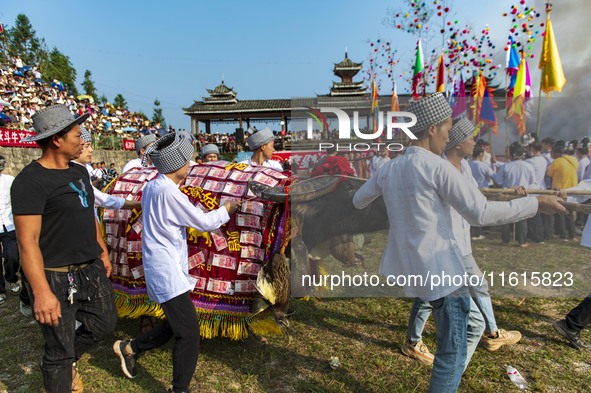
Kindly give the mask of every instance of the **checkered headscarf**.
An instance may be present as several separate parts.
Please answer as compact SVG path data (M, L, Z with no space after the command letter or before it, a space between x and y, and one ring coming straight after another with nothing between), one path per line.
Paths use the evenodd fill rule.
M474 126L467 117L462 117L456 122L452 128L449 133L449 141L445 149L446 151L465 141L467 139L474 134L475 127Z
M204 158L209 154L215 154L219 156L220 155L219 148L214 144L207 144L203 146L201 150L201 157Z
M191 159L194 152L194 147L190 135L183 133L170 133L155 141L151 146L147 148L142 161L142 166L147 166L148 162L148 156L159 172L165 174L174 172L185 165ZM171 144L166 144L172 140ZM161 148L162 144L165 146Z
M80 136L84 143L91 143L92 141L92 136L90 132L86 128L81 125L80 126L81 132L81 136Z
M408 107L407 111L415 114L417 118L417 122L414 126L410 127L410 131L417 134L426 130L429 126L438 124L450 118L452 114L452 110L442 93L434 93L417 101L412 101Z
M134 145L137 154L139 154L141 149L156 141L156 137L152 134L148 134L140 137L135 141L135 147Z

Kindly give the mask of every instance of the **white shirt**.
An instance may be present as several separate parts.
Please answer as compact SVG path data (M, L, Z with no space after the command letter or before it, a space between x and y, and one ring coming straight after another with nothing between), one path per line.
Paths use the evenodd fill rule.
M370 172L370 176L374 174L377 170L391 159L387 156L382 156L378 154L378 155L373 156L370 161L370 168L369 166Z
M469 164L473 176L479 187L480 188L488 187L493 179L494 179L495 173L491 167L483 161L475 160L470 160Z
M404 289L407 296L430 301L445 297L463 286L446 281L444 285L436 285L431 289L429 279L434 275L462 276L465 271L462 253L453 234L451 212L451 206L467 220L469 224L477 226L496 225L517 221L534 216L538 207L537 199L528 197L506 202L488 201L480 191L466 180L464 176L448 162L429 151L417 146L410 146L404 155L385 164L356 193L353 199L354 206L360 209L366 207L374 200L383 195L386 205L390 225L387 245L381 261L380 274L402 276L408 281ZM423 286L414 286L412 276L422 276Z
M495 182L505 188L509 188L517 186L522 186L526 188L531 188L536 186L537 184L535 172L533 166L529 163L522 160L516 160L506 163L495 176Z
M458 244L462 256L467 256L472 254L471 241L470 225L465 218L460 215L454 208L451 208L452 227L454 236ZM474 187L478 188L478 185L472 175L470 166L467 160L462 159L460 163L461 167L461 173L466 180Z
M526 159L526 162L532 165L534 169L535 177L535 185L532 185L532 188L539 189L547 189L545 179L547 169L549 164L547 160L541 155L537 155L530 158Z
M138 167L142 167L142 159L138 157L129 161L123 168L122 171L122 173L124 173L133 168Z
M271 168L280 172L283 172L283 168L281 164L278 162L274 160L268 159L262 163L262 166ZM248 159L241 162L239 163L249 164L247 165L254 166L258 166L258 164L250 159Z
M584 227L583 232L581 238L581 246L587 247L591 247L591 224L588 218ZM578 190L591 191L591 179L587 179L580 182L577 186L563 190L567 192ZM569 195L567 198L567 202L578 203L583 203L590 199L591 199L590 195Z
M587 166L591 163L591 161L585 154L579 161L579 165L577 173L579 182L584 179L585 174Z
M142 196L142 255L147 291L150 299L158 303L163 303L181 294L194 289L196 280L189 275L188 254L186 227L192 227L204 232L214 230L229 221L229 216L224 206L216 210L206 213L191 203L186 195L181 192L173 181L163 174L159 174L155 179L146 184Z
M13 176L0 173L0 233L4 233L4 226L7 232L14 231L15 229L12 211L10 190L14 178Z

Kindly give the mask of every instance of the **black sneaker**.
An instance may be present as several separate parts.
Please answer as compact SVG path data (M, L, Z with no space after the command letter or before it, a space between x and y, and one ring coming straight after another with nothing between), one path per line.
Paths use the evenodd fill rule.
M580 349L584 349L591 348L591 344L588 343L582 340L580 336L580 332L568 328L567 324L565 319L563 319L553 323L553 327L557 332L568 340L575 348Z
M118 340L113 345L113 349L115 353L119 358L121 363L121 368L126 377L133 379L137 376L137 369L136 367L137 355L128 355L125 350L125 349L129 342L128 341Z

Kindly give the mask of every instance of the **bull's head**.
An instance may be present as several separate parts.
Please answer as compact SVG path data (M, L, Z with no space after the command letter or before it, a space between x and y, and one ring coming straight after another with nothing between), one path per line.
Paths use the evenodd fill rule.
M288 190L281 187L271 187L252 181L247 182L249 189L259 198L272 201L278 203L285 203L288 197L290 203L307 202L318 199L323 196L331 192L335 187L339 181L339 176L321 176L297 182L290 186Z

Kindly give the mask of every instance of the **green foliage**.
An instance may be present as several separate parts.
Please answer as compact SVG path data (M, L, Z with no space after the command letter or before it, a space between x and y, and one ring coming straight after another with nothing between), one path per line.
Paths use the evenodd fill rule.
M122 94L116 94L118 95L114 98L114 102L113 103L116 108L127 109L128 109L128 105L125 99Z
M102 93L100 97L98 97L98 103L104 105L107 103L108 103L108 98L103 94Z
M51 52L50 51L48 62L44 62L40 65L41 71L44 77L49 84L54 79L61 81L66 89L70 91L71 94L78 95L78 92L75 83L77 72L70 61L69 57L61 53L55 46Z
M154 102L154 110L153 117L152 119L154 123L160 123L162 128L166 128L167 127L165 119L162 112L162 108L160 106L160 102L157 97Z
M98 102L98 99L96 89L94 85L94 83L91 79L92 75L90 70L85 70L84 77L84 81L82 82L82 86L84 90L85 94L92 96L95 102Z
M47 57L44 42L38 38L27 16L23 14L19 14L16 18L14 27L7 30L6 34L7 34L6 40L8 45L8 52L11 57L19 56L25 65L35 65Z

